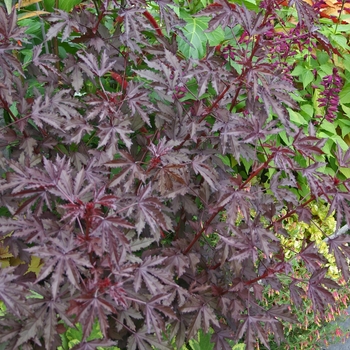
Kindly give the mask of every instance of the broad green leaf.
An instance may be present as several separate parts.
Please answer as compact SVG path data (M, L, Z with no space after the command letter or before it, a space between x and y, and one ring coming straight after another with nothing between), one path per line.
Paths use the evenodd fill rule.
M324 146L323 145L322 149L325 153L326 155L331 154L331 150L333 145L334 144L332 140L328 139ZM324 137L328 138L328 134L327 136ZM323 134L325 135L324 132ZM319 134L318 136L320 136Z
M238 74L241 74L243 69L243 66L230 59L230 65L236 70Z
M33 50L29 49L23 49L25 50L21 50L21 52L23 55L23 66L25 66L29 64L30 62L31 64L33 54Z
M350 71L350 55L344 55L343 58L344 56L343 64L344 68L348 71Z
M215 46L220 44L224 39L224 33L221 28L219 28L215 30L207 33L204 33L206 36L208 40L210 46Z
M18 23L18 25L22 27L26 27L26 33L34 36L38 36L41 35L41 22L39 21L35 18L27 18L25 19L21 19ZM25 50L21 50L22 53Z
M204 8L206 8L209 4L210 2L207 0L200 0L201 3Z
M303 66L298 66L300 65L296 66L290 74L293 76L299 76L303 75L306 70Z
M317 53L317 58L320 64L321 65L327 63L329 60L330 59L328 54L324 51L318 50Z
M350 103L350 83L346 83L341 91L339 95L341 104L343 104Z
M208 33L204 31L208 28L209 17L188 17L183 19L187 22L186 26L182 30L184 35L191 44L191 46L184 40L178 36L177 38L179 46L179 49L185 57L199 59L204 57L206 52L205 52L207 41L211 46L215 46L221 43L224 39L224 33L222 29L218 28L211 32Z
M249 174L249 170L253 163L253 160L247 160L244 158L241 159L241 160L246 172L246 174Z
M334 66L328 63L326 64L324 64L319 67L319 69L327 75L332 75L333 69Z
M63 0L59 1L59 9L64 11L69 12L73 9L73 7L81 3L83 1L81 0ZM52 12L55 6L55 0L44 0L45 9L48 11Z
M321 131L318 136L322 138L324 138L328 139L325 145L322 149L326 154L330 154L331 152L331 147L335 144L333 143L338 143L340 147L344 150L347 150L349 147L345 141L344 142L343 138L338 135L333 135L331 136L327 133Z
M337 134L336 131L334 124L329 122L330 121L324 120L321 125L320 128L325 131L329 132L329 133L334 135Z
M343 49L347 49L350 47L347 44L347 38L344 36L340 34L336 34L334 35L330 35L330 39L338 46Z
M315 79L314 76L313 72L309 70L306 70L302 76L301 78L303 85L304 89Z
M294 123L299 126L300 125L306 125L308 124L304 117L299 113L292 110L293 109L288 108L288 109L290 116L290 120Z
M314 108L309 104L305 104L300 107L309 117L313 117L314 113Z
M350 120L347 120L339 119L338 122L339 127L341 131L341 135L343 138L350 133Z
M335 135L331 137L331 141L332 140L336 143L338 143L341 148L345 151L346 151L350 148L349 147L345 141L344 141L342 137L338 135Z
M287 136L285 131L281 131L278 135L279 135L281 139L284 143L285 145L290 146L292 143L291 139L290 141L289 138Z
M242 5L246 7L248 10L252 10L253 11L258 12L259 8L259 7L256 1L254 0L236 0L235 3L242 6Z
M350 117L350 108L343 104L341 104L341 106L343 110L348 117ZM350 120L349 122L348 120L349 124L347 125L350 125ZM341 120L344 121L346 120Z
M350 168L340 167L339 169L342 174L348 179L350 178Z

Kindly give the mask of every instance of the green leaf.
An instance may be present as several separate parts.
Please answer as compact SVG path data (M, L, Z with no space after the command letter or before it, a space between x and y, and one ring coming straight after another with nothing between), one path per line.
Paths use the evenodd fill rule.
M322 123L320 128L325 131L329 132L331 135L335 135L337 134L336 131L334 124L329 122L330 121L324 120Z
M339 119L338 122L339 127L341 131L341 136L344 137L348 134L350 133L350 120L347 120Z
M327 133L321 131L318 136L322 138L324 138L328 139L323 149L322 149L327 155L331 154L331 150L334 143L338 143L340 147L344 150L347 150L349 147L343 139L338 135L333 135L331 136Z
M234 68L240 76L241 72L242 74L243 66L234 61L230 59L229 60L230 66Z
M288 109L290 116L290 120L294 123L299 126L300 125L307 125L308 123L305 119L300 113L296 112L293 110L289 108Z
M5 206L1 207L0 208L0 217L11 217L11 213L10 212L7 208L8 207L3 207Z
M4 316L6 311L6 307L3 301L0 301L0 316Z
M334 66L330 64L324 64L320 66L319 69L327 75L332 75L333 69Z
M335 135L331 137L331 141L332 140L336 143L338 143L341 148L345 151L346 151L350 148L349 147L345 141L344 141L342 137L338 135Z
M211 46L215 46L220 44L224 39L224 33L222 29L221 28L217 28L216 30L206 33L204 33L206 36L209 42L210 47Z
M350 47L347 44L347 38L344 36L340 34L339 35L335 34L337 35L330 35L330 39L338 46L339 46L343 49L347 49Z
M317 58L319 62L320 65L327 63L329 60L330 59L328 54L325 51L317 50Z
M227 155L223 156L225 155L221 155L219 154L218 156L222 161L225 165L230 167L231 165L231 163L229 157Z
M303 74L301 78L303 84L304 90L314 79L314 75L312 71L308 70L307 71L306 69L305 74Z
M237 344L233 346L232 350L245 350L245 346L246 348L245 344L241 343L239 344Z
M82 339L82 328L80 324L78 322L76 325L76 328L68 328L68 330L66 332L66 336L69 342L70 342L73 340L77 340L79 343Z
M201 3L204 9L205 8L209 5L210 2L207 0L200 0Z
M96 320L91 331L91 333L89 337L87 339L88 341L92 340L99 339L103 338L102 331L101 333L100 326L98 320Z
M258 12L259 8L259 7L256 1L254 0L236 0L235 3L241 6L243 5L244 6L249 10L251 10L257 12Z
M350 168L340 167L339 169L342 174L348 179L350 178Z
M42 266L44 266L43 265L40 258L35 256L31 256L31 260L29 265L28 268L27 273L32 272L33 272L38 276ZM42 296L40 296L40 299L42 299ZM31 297L35 298L32 296L31 296ZM32 293L34 293L33 291Z
M306 70L303 66L298 66L300 65L296 66L292 72L290 74L293 76L299 76L303 75Z
M72 11L73 7L81 3L83 1L81 0L66 0L62 1L63 0L59 1L59 6L57 7L61 10L68 12ZM55 0L44 0L44 7L46 11L54 12L53 11L53 10L55 6Z
M211 334L209 333L205 334L201 329L198 333L198 341L194 339L189 340L189 343L192 349L193 350L212 350L214 346L214 344L210 342L211 338Z
M224 39L224 33L222 29L218 28L211 32L208 33L204 31L208 28L209 17L189 17L180 15L185 19L187 23L185 27L182 29L185 36L191 44L191 46L184 40L178 36L177 38L179 46L179 49L185 57L189 58L190 57L197 59L203 58L205 55L205 48L208 41L210 46L215 46L221 43ZM183 12L181 10L181 15Z
M344 58L343 62L344 68L348 71L350 71L350 55L344 55Z
M284 143L285 145L289 146L293 143L292 142L287 136L285 131L281 131L279 134L279 135L281 139Z
M60 334L61 339L62 343L62 347L59 347L58 350L68 350L69 348L69 341L68 341L66 333L62 333L64 334Z
M30 292L31 294L27 296L27 299L43 299L44 297L38 293L32 290L30 290Z
M341 104L345 104L350 102L350 83L346 83L341 91L339 95L340 101Z
M246 172L246 174L249 174L249 170L253 163L253 160L247 160L244 158L241 159L241 160Z
M341 106L343 110L348 117L350 117L350 108L343 104L341 104ZM349 124L350 126L350 122L349 120Z
M8 14L11 14L12 10L12 0L4 0L5 6Z
M309 117L313 117L314 113L314 109L311 105L307 104L305 104L300 106L301 110L305 112Z

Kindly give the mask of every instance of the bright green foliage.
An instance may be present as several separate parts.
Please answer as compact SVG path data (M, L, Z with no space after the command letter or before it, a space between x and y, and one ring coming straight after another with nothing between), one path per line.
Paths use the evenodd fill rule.
M6 307L4 303L1 301L0 302L0 316L4 316L6 311Z
M311 305L311 301L307 298L303 300L303 306L300 308L291 305L294 314L297 315L298 323L291 325L285 334L285 345L270 344L272 350L295 350L295 344L298 344L297 350L316 350L326 343L331 336L340 332L337 324L332 322L347 308L348 290L348 286L339 281L343 288L334 293L336 301L336 307L330 308L325 320L321 320L313 311ZM284 227L290 235L288 238L281 236L280 238L285 249L284 252L288 260L292 259L296 254L302 250L302 242L304 238L311 241L314 241L328 262L329 266L329 273L331 278L340 279L340 274L336 266L334 256L328 253L328 247L324 239L335 232L336 223L333 215L327 217L329 207L321 203L311 205L312 219L309 225L303 222L299 222L296 216L286 219ZM280 304L286 303L290 298L289 283L287 283L288 278L281 277L282 288L278 290L274 290L267 288L264 294L265 303L269 305ZM293 263L293 276L297 279L303 280L310 273L300 260ZM298 286L303 289L307 288L305 283L300 282Z
M201 329L198 333L197 339L191 339L189 342L189 346L183 346L181 350L211 350L214 348L214 344L210 342L212 341L211 340L212 328L210 333L205 334ZM241 343L240 343L233 345L233 341L230 341L230 345L232 345L232 350L245 350L246 346L245 344Z
M284 226L290 235L288 238L281 236L280 238L282 243L285 248L285 253L288 259L292 258L297 253L301 251L304 238L315 242L320 251L328 261L330 266L329 272L331 273L333 278L339 278L340 276L339 272L336 266L334 256L328 253L328 244L323 240L335 232L336 224L334 216L327 216L330 207L322 204L313 204L311 207L311 211L313 216L310 224L298 221L297 216L291 217L286 220L286 224Z
M209 33L205 32L208 27L209 17L197 17L187 16L185 11L180 11L179 16L186 20L187 24L183 29L184 34L188 41L187 43L186 41L178 36L179 50L183 53L185 57L189 57L197 59L203 58L206 53L206 44L208 41L210 46L215 46L220 44L225 39L223 30L219 27L215 30ZM192 46L191 47L188 43L189 42Z
M62 343L62 347L59 347L58 350L68 350L72 348L81 342L83 338L83 333L81 325L77 323L75 328L68 328L66 332L62 334L61 335ZM87 341L91 341L97 339L101 339L104 337L103 336L100 329L99 323L96 321L93 326L90 336L87 339ZM117 347L108 347L106 348L98 347L98 350L121 350Z
M210 342L211 336L208 332L208 334L206 334L201 331L198 334L198 340L194 339L190 340L189 343L189 344L192 349L193 350L212 350L214 346L214 344Z
M83 1L79 0L66 0L62 1L59 1L58 4L59 4L58 8L61 10L69 12L73 9L73 7L81 3ZM44 6L46 10L51 12L56 5L55 4L55 0L44 0Z
M235 344L237 345L233 346L232 350L245 350L245 346L246 348L245 344L241 343L239 344Z
M329 55L318 42L314 42L315 47L313 51L303 50L296 53L292 61L288 62L294 68L291 75L299 80L299 94L296 98L300 103L301 110L297 111L289 110L292 121L307 130L309 124L316 116L320 116L319 122L315 127L316 134L320 137L326 138L327 142L323 148L324 154L318 158L328 164L322 169L325 173L338 176L341 178L350 178L350 170L346 168L339 168L335 166L334 157L335 150L338 144L343 150L347 150L350 144L350 61L349 46L347 43L347 34L350 30L350 24L345 24L337 25L327 19L321 19L321 33L330 40L335 49L330 59ZM337 112L337 118L331 122L323 118L325 114L325 107L319 107L318 100L323 89L320 84L324 76L331 75L334 67L338 69L344 84L340 93L340 105ZM294 26L293 21L289 21L291 17L296 17L295 9L289 8L281 11L281 17L287 21L289 26ZM285 138L280 141L285 142Z

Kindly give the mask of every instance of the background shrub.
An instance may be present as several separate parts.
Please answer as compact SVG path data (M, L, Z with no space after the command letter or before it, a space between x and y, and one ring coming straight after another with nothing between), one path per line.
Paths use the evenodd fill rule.
M90 2L42 3L28 2L19 12L10 6L0 7L0 67L2 79L0 86L2 170L0 223L2 266L0 273L0 297L7 311L0 319L0 339L8 349L58 349L73 330L81 330L81 341L73 349L86 349L117 346L121 349L180 348L185 344L196 347L194 338L212 330L211 340L216 349L231 349L236 341L243 340L249 350L260 344L268 348L270 340L280 346L284 341L284 324L297 322L297 308L302 308L306 298L316 319L326 318L328 305L335 305L334 291L340 288L333 271L328 274L331 262L348 281L349 235L327 237L328 253L321 241L332 232L313 231L315 206L328 205L327 215L321 217L322 225L333 212L337 229L344 224L350 224L348 171L350 156L342 126L347 125L346 84L346 57L332 43L343 43L343 33L337 33L328 40L324 27L331 33L333 22L318 28L319 9L299 0L292 2L288 11L274 0L252 3L157 1L96 1ZM310 225L303 234L291 230L295 220ZM281 298L269 303L263 295L281 289ZM294 252L289 244L293 239L297 245ZM103 337L89 338L95 331Z

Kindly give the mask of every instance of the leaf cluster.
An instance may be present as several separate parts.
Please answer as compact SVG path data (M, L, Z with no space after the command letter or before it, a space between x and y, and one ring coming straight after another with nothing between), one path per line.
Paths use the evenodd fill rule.
M301 306L303 298L310 298L314 312L322 317L328 305L335 302L331 291L339 286L328 277L326 261L313 242L304 237L300 251L291 259L286 258L279 236L289 234L283 227L284 220L294 215L308 224L312 217L310 205L316 201L329 203L329 215L335 210L338 226L345 222L350 226L349 179L324 172L324 147L327 140L319 137L312 118L306 128L294 123L290 111L298 111L300 98L289 64L295 50L306 49L311 42L299 39L306 36L319 41L332 53L333 46L317 30L317 10L300 1L294 1L299 25L284 39L274 30L281 18L278 1L268 0L253 9L223 1L212 4L202 3L186 12L174 1L137 1L97 0L80 4L68 12L58 8L43 18L26 19L40 25L26 29L17 23L17 11L0 8L0 70L4 78L0 84L1 129L0 134L1 159L0 204L9 214L0 218L1 245L22 263L0 269L0 298L6 306L6 314L0 318L0 338L8 349L55 349L63 343L59 334L79 323L82 330L82 340L73 349L91 349L100 346L114 346L131 350L180 348L202 330L206 333L213 328L212 341L216 349L231 349L230 341L244 340L247 350L252 350L258 342L269 348L270 334L279 346L284 340L283 322L295 322L296 318L290 311L290 303ZM349 236L328 239L329 250L344 278L348 279ZM267 307L262 306L264 285L278 287L281 275L289 278L290 295L286 303ZM337 147L333 163L343 167L349 166L350 152ZM310 272L302 279L294 276L292 266L300 258ZM97 321L103 339L88 339ZM28 272L33 257L40 260L34 272Z

